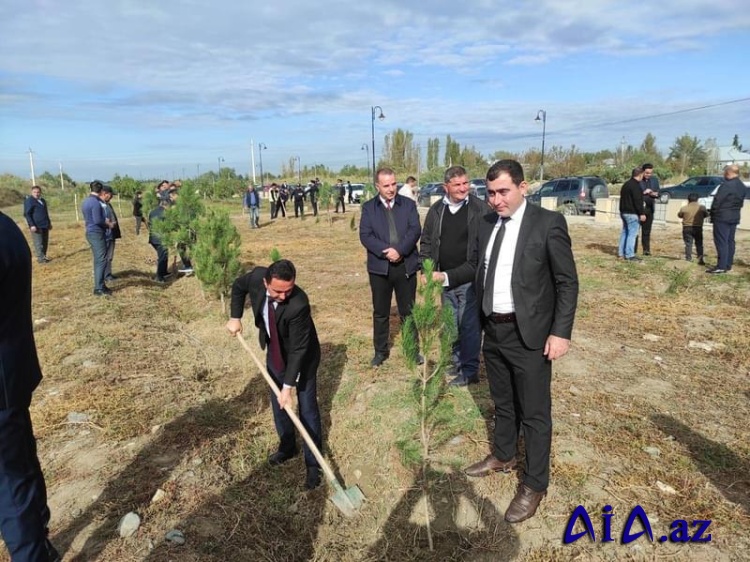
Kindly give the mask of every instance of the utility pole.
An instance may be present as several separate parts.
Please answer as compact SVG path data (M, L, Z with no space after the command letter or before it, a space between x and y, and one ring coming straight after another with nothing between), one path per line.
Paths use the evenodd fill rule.
M59 162L59 171L61 187L61 190L64 191L63 171L61 162Z
M416 152L417 152L417 186L419 189L420 182L421 160L421 145L419 144L418 143Z
M34 167L33 156L33 152L31 148L28 149L30 162L31 176L32 186L36 185Z
M621 139L621 161L623 167L625 164L625 149L626 141L624 135Z
M254 156L254 143L252 138L250 141L251 163L251 168L252 182L254 186L256 183L255 167Z

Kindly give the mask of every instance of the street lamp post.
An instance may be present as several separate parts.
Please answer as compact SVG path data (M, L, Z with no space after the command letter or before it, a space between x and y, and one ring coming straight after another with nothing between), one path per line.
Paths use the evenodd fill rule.
M260 172L261 180L260 184L261 190L264 186L264 177L262 159L262 151L268 148L267 147L264 143L258 143L259 160L260 168Z
M542 121L543 129L541 152L540 179L543 183L544 177L544 161L545 147L546 125L546 117L547 113L544 109L539 109L535 121Z
M217 177L221 178L220 177L221 171L221 162L225 161L224 160L223 157L218 157L218 172Z
M366 152L366 169L370 167L369 146L367 143L363 143L361 147L361 150L365 150Z
M300 157L298 156L296 156L298 171L298 183L301 184L301 164Z
M373 183L373 187L375 186L376 180L375 146L374 131L374 125L376 117L376 110L380 111L379 112L378 119L383 120L386 118L381 107L379 106L372 106L371 109L371 121L372 125L371 130L372 154L372 161Z

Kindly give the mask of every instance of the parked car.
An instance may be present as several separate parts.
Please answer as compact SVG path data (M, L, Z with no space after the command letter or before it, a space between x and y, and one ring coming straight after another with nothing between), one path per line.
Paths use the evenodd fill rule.
M552 180L545 183L534 193L526 197L529 202L540 205L542 198L554 196L557 200L556 207L563 207L563 213L571 215L585 213L595 214L596 200L600 198L609 198L609 192L605 180L597 176L571 176Z
M444 185L442 182L433 182L427 184L422 188L420 189L418 197L418 205L423 206L430 206L432 196L441 196L445 194Z
M483 178L474 178L476 179L471 179L469 183L470 187L470 193L483 200L486 201L487 197L487 191L486 180Z
M704 206L710 212L713 202L715 196L718 190L719 186L715 187L709 195L698 199L698 203ZM744 182L746 187L745 194L745 200L750 202L750 185L748 182ZM709 221L711 221L710 216L709 217Z
M663 188L659 190L659 202L666 203L671 199L686 199L690 193L697 193L699 197L707 197L723 180L723 176L697 176L689 178L680 184Z
M364 194L365 185L361 183L352 183L352 200L358 204L362 202L363 192Z

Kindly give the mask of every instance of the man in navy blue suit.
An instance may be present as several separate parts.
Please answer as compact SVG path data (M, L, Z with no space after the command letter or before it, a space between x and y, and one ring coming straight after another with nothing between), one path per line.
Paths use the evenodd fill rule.
M373 339L375 353L371 363L374 368L380 365L389 357L389 320L392 296L395 291L399 314L402 321L411 313L416 294L416 275L419 269L417 243L422 233L415 201L397 194L398 189L394 170L382 167L376 174L377 196L363 204L360 225L360 241L367 251L367 267L371 289L373 306Z
M60 557L46 537L50 514L47 504L46 486L37 455L36 446L29 410L32 394L42 377L34 340L31 307L31 252L21 231L9 217L0 212L0 321L0 532L10 553L12 562L36 562L59 561Z
M40 186L33 186L31 190L31 195L26 198L24 202L24 215L30 230L34 246L36 256L39 263L46 263L51 261L46 254L48 246L49 232L52 228L52 223L50 219L46 201L42 196L42 191Z

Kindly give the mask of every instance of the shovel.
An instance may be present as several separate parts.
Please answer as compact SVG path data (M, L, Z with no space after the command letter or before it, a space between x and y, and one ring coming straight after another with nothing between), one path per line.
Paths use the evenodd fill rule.
M324 472L333 492L329 499L346 517L353 517L365 498L360 488L357 485L344 489L327 463L292 408L284 408ZM242 345L252 358L278 399L280 391L264 365L250 347L241 334L237 332L236 336Z

